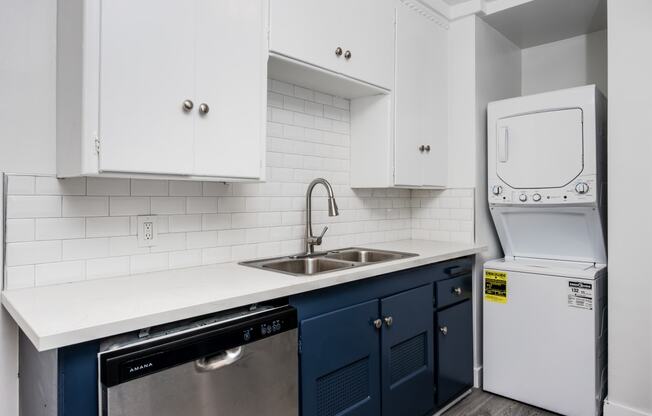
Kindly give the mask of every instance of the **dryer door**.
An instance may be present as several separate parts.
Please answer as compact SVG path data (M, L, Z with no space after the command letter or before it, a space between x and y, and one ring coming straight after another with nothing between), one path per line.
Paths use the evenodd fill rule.
M497 176L513 189L557 188L566 186L581 174L584 165L583 156L583 125L582 110L577 108L533 113L499 119L496 125L496 163Z

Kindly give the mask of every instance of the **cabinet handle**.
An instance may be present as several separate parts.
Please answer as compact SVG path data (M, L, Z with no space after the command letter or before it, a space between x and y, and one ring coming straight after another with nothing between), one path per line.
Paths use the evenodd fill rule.
M424 152L425 148L425 146L424 145L420 145L418 148L418 149L420 152Z
M341 47L337 47L335 51L335 55L338 56L338 57L342 55L343 51Z
M431 148L430 145L426 145L425 147L425 151L428 152L432 149Z
M182 106L184 111L187 112L191 111L193 109L194 105L193 101L187 99L183 101Z
M349 60L352 56L352 54L350 50L347 50L344 55L345 59Z
M447 326L443 326L439 328L440 331L445 337L448 333L448 328Z
M382 326L382 321L381 319L377 319L373 321L373 324L376 329L380 329Z
M393 318L390 316L386 317L385 316L384 320L387 327L391 327L393 323Z
M451 291L457 296L461 296L463 291L461 287L456 287Z
M205 103L201 103L199 107L199 112L204 115L208 113L210 109L208 105Z

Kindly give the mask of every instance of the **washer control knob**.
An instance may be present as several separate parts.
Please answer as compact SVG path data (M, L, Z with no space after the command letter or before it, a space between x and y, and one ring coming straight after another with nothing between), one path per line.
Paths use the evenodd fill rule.
M589 186L587 183L583 182L578 182L575 187L575 191L579 194L584 194L588 192L589 190Z
M526 202L527 200L528 199L526 194L520 194L519 196L519 200L522 202Z
M534 193L532 197L533 201L538 202L541 200L541 195L537 193Z
M502 192L502 186L498 185L494 185L491 190L494 195L500 195Z

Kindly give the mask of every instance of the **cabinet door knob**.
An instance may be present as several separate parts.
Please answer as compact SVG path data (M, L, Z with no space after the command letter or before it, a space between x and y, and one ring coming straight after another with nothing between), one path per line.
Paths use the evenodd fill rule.
M431 148L430 145L426 145L425 147L425 151L428 152L432 149Z
M187 99L183 101L182 106L184 111L187 112L191 111L193 109L194 105L193 101Z
M453 287L453 292L456 296L460 296L462 293L463 292L461 287L455 287L454 289Z
M347 50L344 54L345 59L349 60L352 56L352 54L350 50Z
M386 317L385 316L384 320L387 327L391 327L393 323L393 318L390 316Z
M420 152L424 152L425 151L425 147L424 145L420 145L418 148L418 149Z
M210 109L208 105L205 103L201 103L199 107L199 112L202 114L206 114L208 113Z
M380 329L382 326L382 320L380 319L375 319L373 322L373 324L376 329Z
M439 328L440 332L445 336L446 336L448 332L448 328L447 326L443 326Z
M338 56L338 57L342 55L343 51L341 47L337 47L335 51L335 55Z

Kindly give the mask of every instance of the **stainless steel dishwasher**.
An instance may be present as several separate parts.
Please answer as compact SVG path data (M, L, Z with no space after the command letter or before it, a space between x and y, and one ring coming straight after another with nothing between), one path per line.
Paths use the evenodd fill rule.
M115 337L104 342L98 355L100 386L100 413L104 416L227 416L298 415L298 354L296 309L287 306L254 306L213 316L145 330L125 336Z

